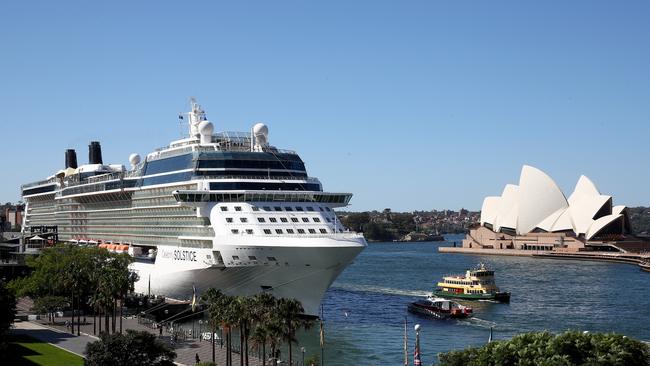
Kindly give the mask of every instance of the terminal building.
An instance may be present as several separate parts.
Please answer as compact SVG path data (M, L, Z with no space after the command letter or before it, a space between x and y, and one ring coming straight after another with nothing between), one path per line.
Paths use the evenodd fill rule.
M613 197L601 194L592 181L584 175L580 177L572 194L567 198L554 181L542 171L526 164L522 169L518 185L510 184L506 185L501 196L485 197L482 207L480 225L471 229L462 244L465 248L526 250L568 252L595 251L634 252L650 249L649 243L640 240L632 234L627 210L625 206L613 204Z

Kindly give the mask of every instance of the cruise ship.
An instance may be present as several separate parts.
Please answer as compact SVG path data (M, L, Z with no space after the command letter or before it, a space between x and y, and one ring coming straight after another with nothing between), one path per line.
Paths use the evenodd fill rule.
M199 104L192 98L190 112L178 116L188 125L189 135L143 157L135 153L129 156L130 169L121 164L103 164L100 142L90 142L88 164L78 165L75 149L65 151L65 168L45 180L21 186L22 196L26 204L23 231L26 239L38 233L39 240L97 246L119 252L127 252L135 258L131 269L140 275L134 289L139 293L161 295L171 299L188 300L195 294L199 295L209 288L215 288L232 295L251 295L265 291L279 298L295 298L301 302L307 315L317 315L322 297L330 285L367 245L363 235L346 230L337 218L334 209L347 206L353 194L324 192L320 180L308 175L303 161L296 152L278 149L270 144L268 127L261 123L255 124L249 132L214 132L214 127Z

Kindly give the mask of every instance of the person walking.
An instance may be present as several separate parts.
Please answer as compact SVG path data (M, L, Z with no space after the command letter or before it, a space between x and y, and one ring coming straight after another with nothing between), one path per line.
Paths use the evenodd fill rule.
M198 353L196 353L195 356L195 362L196 360L195 364L198 365L200 363L200 359Z

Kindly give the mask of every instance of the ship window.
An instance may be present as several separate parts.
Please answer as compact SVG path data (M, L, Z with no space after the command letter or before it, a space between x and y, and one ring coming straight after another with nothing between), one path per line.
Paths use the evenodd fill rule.
M312 219L314 220L312 221L316 222L320 222L320 219L316 217Z
M242 209L242 207L240 206L235 206L234 209L235 207L235 211L241 211Z
M274 209L276 211L282 211L282 208L279 206L275 206Z
M253 230L251 229L246 229L246 233L249 234L253 234Z
M275 217L271 217L270 219L269 217L269 221L274 223L278 221L277 220Z
M258 222L263 223L265 222L265 219L261 217L259 217L258 220Z
M321 227L320 232L324 234L327 233L327 230L322 228Z
M247 218L243 217L241 217L240 220L243 224L244 223L248 222Z
M252 260L253 261L257 260L256 256L248 256L249 260Z
M297 229L297 232L300 234L305 234L305 233L304 229Z
M296 211L303 211L303 208L301 206L297 206L296 209Z
M288 206L284 208L286 209L284 210L289 211L293 211L292 207Z
M231 232L233 234L238 234L239 232L239 230L237 229L232 229Z
M283 234L283 230L281 229L275 229L275 232L278 234Z
M303 217L302 220L304 222L309 222L309 219L307 217Z
M264 211L271 211L271 208L269 206L265 206L263 207Z
M275 258L276 257L270 256L266 258L270 261L277 261L277 259Z
M259 207L255 206L252 206L252 210L255 211L259 211Z
M271 230L269 229L264 229L264 233L267 234L271 234Z
M292 217L291 220L293 222L297 222L295 223L299 222L298 218Z
M221 206L220 209L221 207L221 211L228 211L228 207L226 206Z
M229 217L227 219L226 217L226 221L227 223L231 223L233 222L233 218Z
M326 219L327 222L331 222L331 220L328 216Z
M281 222L286 223L288 222L287 218L283 217L280 218Z
M239 257L237 256L232 256L232 259L235 260L239 260Z
M324 208L326 209L326 211L330 212L331 211L329 207Z
M314 211L313 207L309 206L306 207L307 211Z
M286 229L286 232L289 234L294 234L294 230L292 229Z
M314 234L316 233L315 229L308 229L309 231L309 233Z

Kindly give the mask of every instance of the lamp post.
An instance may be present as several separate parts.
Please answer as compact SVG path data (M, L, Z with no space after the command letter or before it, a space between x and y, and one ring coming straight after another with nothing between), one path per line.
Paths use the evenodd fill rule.
M420 324L415 324L414 329L416 332L416 339L414 357L414 366L421 366L420 349L419 334L420 328Z
M203 322L202 319L199 319L199 339L201 343L203 337L202 334L202 326Z
M306 350L305 347L301 347L300 349L302 354L302 366L305 366L305 354Z

